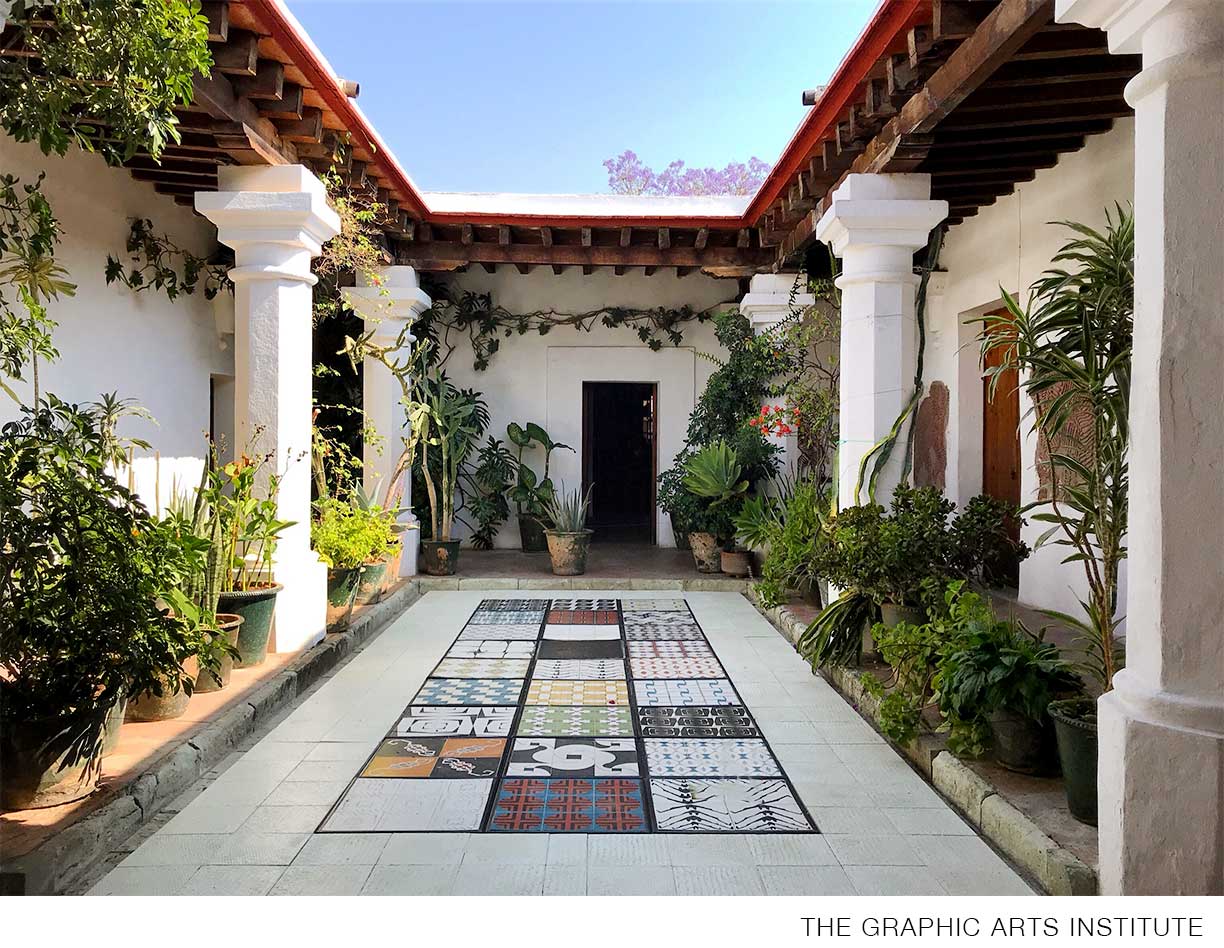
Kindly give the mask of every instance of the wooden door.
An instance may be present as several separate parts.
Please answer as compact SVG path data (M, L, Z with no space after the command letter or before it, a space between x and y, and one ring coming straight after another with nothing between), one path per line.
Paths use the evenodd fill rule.
M990 376L983 378L983 493L989 496L1018 507L1021 500L1021 474L1019 381L1016 369L1008 369L998 376L993 393ZM1001 353L993 352L987 356L986 367L991 368L1001 364ZM1014 539L1019 540L1019 522L1013 522L1010 527Z

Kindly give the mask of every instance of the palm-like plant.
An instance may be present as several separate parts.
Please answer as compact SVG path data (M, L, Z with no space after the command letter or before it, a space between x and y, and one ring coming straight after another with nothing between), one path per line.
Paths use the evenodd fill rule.
M455 515L455 495L461 470L479 429L473 418L476 408L472 400L463 393L453 388L442 373L437 372L422 399L425 408L426 428L422 443L422 468L431 509L432 539L442 541L450 541ZM437 449L441 462L438 480L431 471L429 455L431 447Z
M694 495L708 500L711 507L732 503L742 497L748 491L749 483L741 478L742 468L733 449L724 441L720 440L702 448L685 463L684 488Z
M1031 506L1048 508L1030 518L1050 525L1034 546L1053 544L1070 548L1064 561L1081 563L1089 589L1084 619L1050 611L1049 615L1076 628L1084 638L1085 668L1107 692L1124 659L1116 634L1119 565L1125 557L1128 516L1129 403L1134 303L1134 219L1131 210L1118 206L1108 217L1104 233L1080 224L1064 222L1078 236L1063 246L1047 272L1034 284L1026 308L1005 292L1006 312L987 318L979 338L984 366L990 354L998 360L988 371L992 395L1005 371L1017 368L1032 402L1034 425L1047 449L1050 497ZM1071 443L1072 428L1088 418L1089 433L1076 432L1077 453Z

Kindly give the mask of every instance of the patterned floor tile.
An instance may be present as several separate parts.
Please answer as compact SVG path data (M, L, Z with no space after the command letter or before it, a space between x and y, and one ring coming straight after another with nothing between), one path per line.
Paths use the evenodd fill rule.
M523 679L461 679L429 678L424 684L414 699L414 704L459 705L501 705L518 703L524 683Z
M633 658L711 658L715 655L708 643L703 640L656 640L652 641L631 641L628 646L628 655Z
M742 704L728 679L694 680L634 680L635 700L639 706L685 706L738 705Z
M538 656L539 660L596 659L623 659L623 647L620 639L602 639L600 640L546 640L540 643Z
M456 641L446 654L445 658L518 659L531 659L534 655L536 646L534 642L524 641L511 641L496 639L483 639L479 640Z
M655 599L643 598L641 599L626 599L621 601L621 609L625 612L652 612L656 611L677 612L687 612L688 608L683 598L663 598Z
M644 741L648 771L652 777L769 777L782 775L779 766L762 739L649 738Z
M494 783L493 779L449 780L394 780L360 777L353 784L321 827L321 832L398 832L478 830Z
M690 832L740 831L745 832L810 832L812 828L785 780L772 778L725 779L651 779L650 788L657 826L660 830Z
M584 680L531 680L525 703L529 705L572 706L628 706L628 689L626 681Z
M408 706L393 732L398 736L476 736L487 737L508 736L517 707L459 706L431 707L425 706Z
M626 669L624 661L619 659L572 659L570 660L539 660L535 665L532 674L534 679L626 679Z
M613 599L602 598L600 599L554 599L551 603L551 610L598 610L605 611L617 609L617 601Z
M636 743L632 738L603 738L540 737L536 738L518 738L514 742L506 772L506 777L639 777L639 770Z
M553 609L548 612L547 621L551 624L611 625L617 625L620 621L618 611L614 609L606 610L577 610Z
M705 641L704 635L698 626L666 625L653 625L631 626L627 623L625 629L625 638L631 641L656 640L680 640Z
M519 735L542 736L633 736L632 718L627 707L553 707L540 705L525 707L517 731Z
M503 738L453 737L448 738L395 738L385 739L361 773L361 777L394 778L495 778L507 741Z
M613 625L550 624L544 626L543 639L551 641L580 641L619 640L620 636L619 626Z
M550 600L546 599L524 599L489 599L483 600L478 607L477 612L499 612L544 611L549 608Z
M648 707L639 709L638 714L642 737L761 737L760 732L746 708L739 706L693 707Z
M531 662L526 659L447 658L441 661L433 674L441 678L487 679L514 678L522 679L526 676Z
M489 830L505 832L541 832L618 833L643 832L647 830L641 781L615 778L597 779L552 779L506 778L499 785Z
M725 674L723 667L717 660L711 657L701 658L663 657L659 658L630 658L630 666L634 678L679 679L722 678Z
M534 640L539 637L540 621L522 622L512 614L491 614L491 616L508 617L504 622L499 618L487 623L470 622L459 635L458 641L477 639L483 640L495 637L506 640Z

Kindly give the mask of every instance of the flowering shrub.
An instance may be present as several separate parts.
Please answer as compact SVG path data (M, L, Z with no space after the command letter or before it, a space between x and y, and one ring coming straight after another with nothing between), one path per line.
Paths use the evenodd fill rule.
M786 436L798 431L801 421L801 409L782 405L763 405L759 414L750 419L747 423L765 436Z

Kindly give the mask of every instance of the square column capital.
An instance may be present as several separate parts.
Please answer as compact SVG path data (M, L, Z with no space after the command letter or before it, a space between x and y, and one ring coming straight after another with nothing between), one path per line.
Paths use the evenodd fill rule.
M195 209L218 227L218 240L235 250L237 267L231 275L238 282L259 277L293 279L314 283L309 267L311 258L319 254L324 243L340 232L340 218L328 204L325 187L317 177L302 165L269 167L226 166L219 169L219 191L200 192L195 195Z
M788 317L794 308L802 311L814 304L814 295L804 292L795 293L792 298L798 273L779 273L775 274L758 274L751 278L749 291L740 302L740 312L749 319L755 333L760 334Z
M412 266L390 266L382 268L375 274L358 274L358 286L343 289L345 303L368 323L387 323L385 333L395 338L405 323L410 323L432 304L432 300L420 287L417 273Z

